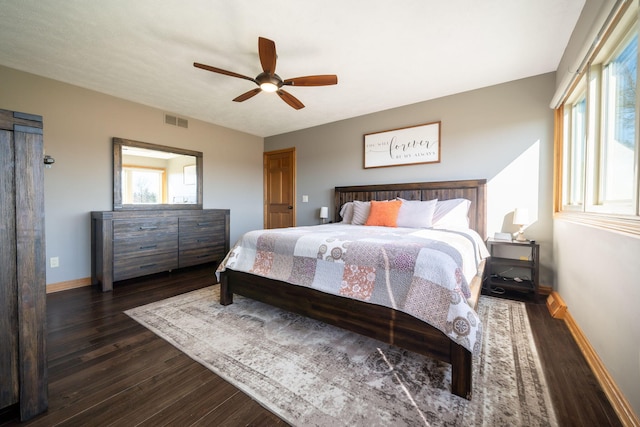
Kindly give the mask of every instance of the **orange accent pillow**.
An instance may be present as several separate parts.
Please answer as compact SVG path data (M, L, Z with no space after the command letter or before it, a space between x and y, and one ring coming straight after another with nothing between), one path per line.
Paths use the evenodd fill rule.
M399 211L402 204L401 200L396 200L392 201L371 201L371 207L369 216L365 224L367 226L378 226L397 227L397 220Z

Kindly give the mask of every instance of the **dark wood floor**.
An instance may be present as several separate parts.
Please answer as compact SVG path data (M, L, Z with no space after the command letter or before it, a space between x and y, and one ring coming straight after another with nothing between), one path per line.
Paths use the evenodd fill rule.
M49 376L49 411L27 423L18 423L14 411L0 414L0 426L15 425L43 426L66 425L80 426L91 425L178 425L182 427L194 425L239 426L282 426L286 424L243 393L182 353L125 315L124 310L214 284L213 268L209 266L162 274L116 284L112 293L102 293L88 287L50 294L47 299ZM550 317L545 305L529 303L527 308L560 425L565 426L617 426L621 425L563 322Z

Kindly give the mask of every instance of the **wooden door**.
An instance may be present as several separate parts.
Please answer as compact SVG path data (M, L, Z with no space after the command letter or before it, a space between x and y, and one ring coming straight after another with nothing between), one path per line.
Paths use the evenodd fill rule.
M296 218L295 193L295 178L296 174L295 165L295 148L267 152L264 153L264 229L281 228L295 226Z

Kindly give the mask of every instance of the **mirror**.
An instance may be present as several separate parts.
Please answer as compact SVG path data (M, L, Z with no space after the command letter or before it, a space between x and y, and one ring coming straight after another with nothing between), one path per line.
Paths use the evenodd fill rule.
M200 152L119 138L113 138L113 210L175 209L202 209L202 178L203 154Z

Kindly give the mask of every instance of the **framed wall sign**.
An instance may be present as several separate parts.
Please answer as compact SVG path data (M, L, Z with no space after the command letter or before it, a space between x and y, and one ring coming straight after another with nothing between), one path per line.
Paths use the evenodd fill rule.
M364 135L364 168L369 168L440 162L440 121L409 127L367 134Z

